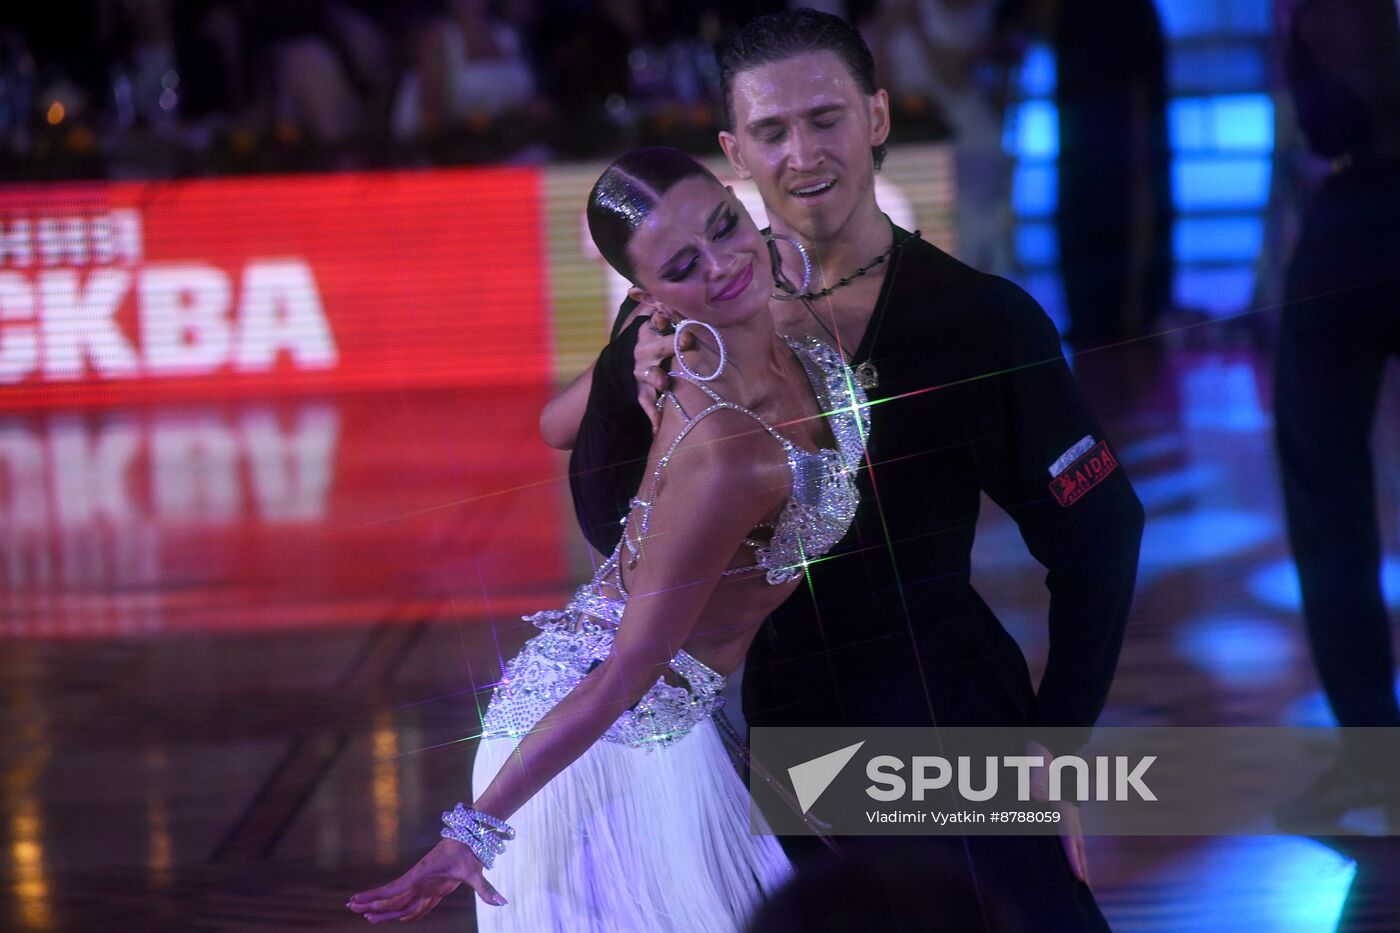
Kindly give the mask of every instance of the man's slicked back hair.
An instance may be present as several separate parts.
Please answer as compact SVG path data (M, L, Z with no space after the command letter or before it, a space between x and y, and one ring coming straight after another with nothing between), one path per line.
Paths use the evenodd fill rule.
M728 126L736 132L733 98L733 81L741 72L803 54L828 51L840 57L862 94L872 95L877 91L873 55L858 30L843 18L807 8L798 8L757 17L726 38L717 51L724 110ZM875 168L880 169L887 151L883 144L871 149Z

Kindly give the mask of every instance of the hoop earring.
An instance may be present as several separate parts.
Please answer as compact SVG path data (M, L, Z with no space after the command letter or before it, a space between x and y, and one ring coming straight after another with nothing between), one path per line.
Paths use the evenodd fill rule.
M674 360L684 374L690 378L699 382L710 382L719 377L725 370L727 359L725 348L719 333L714 327L707 322L695 319L686 319L676 323L674 331ZM692 325L705 328L716 341L720 357L718 366L712 374L705 376L699 375L689 368L683 358L680 346L680 338L685 328Z
M813 269L812 263L807 250L795 237L780 233L776 234L771 232L764 237L775 260L775 270L781 266L781 258L778 253L775 240L782 240L791 244L798 252L803 264L803 273L802 284L793 292L786 291L780 286L773 292L772 297L777 300L797 300L803 294L807 292L810 285Z

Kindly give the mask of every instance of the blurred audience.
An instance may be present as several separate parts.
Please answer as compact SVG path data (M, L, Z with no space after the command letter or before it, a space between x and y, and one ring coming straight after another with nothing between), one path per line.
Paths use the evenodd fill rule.
M932 109L927 118L947 126L954 147L958 185L958 256L976 268L999 275L1010 275L1013 266L1010 197L1013 162L1002 147L1006 71L994 57L994 0L880 0L869 20L870 44L877 63L877 80L906 111L925 105Z
M749 17L786 5L780 0L710 0L678 6L655 0L409 0L391 5L373 0L61 0L60 7L15 3L0 19L0 171L6 179L127 178L596 157L631 145L662 143L711 152L720 117L713 47L721 34ZM964 149L992 138L985 124L997 118L967 81L980 50L987 0L922 0L928 40L910 48L918 64L892 66L892 75L933 74L939 78L903 86L895 107L903 139L940 139L954 125ZM880 2L831 3L879 34L893 19Z
M1056 59L1055 103L1058 120L1057 201L1056 228L1069 322L1067 340L1076 351L1133 339L1153 332L1155 321L1170 305L1172 272L1172 201L1171 155L1168 131L1166 44L1155 0L1002 0L999 17L1003 31L1048 38Z

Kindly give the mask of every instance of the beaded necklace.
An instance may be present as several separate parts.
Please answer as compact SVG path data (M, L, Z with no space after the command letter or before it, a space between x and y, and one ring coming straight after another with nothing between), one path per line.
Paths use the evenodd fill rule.
M794 296L804 302L813 301L827 297L839 288L849 285L886 261L896 248L896 244L892 242L889 248L866 265L858 269L850 275L840 279L833 285L827 287L818 292L804 292Z
M836 333L822 319L811 305L811 301L826 297L839 288L848 285L883 263L907 240L921 237L921 231L916 230L909 236L892 242L888 249L869 263L835 284L815 293L805 292L795 296L816 322L830 337L834 348L842 345ZM852 361L854 378L857 385L866 390L875 388L878 384L878 371L872 362L866 361L857 365Z

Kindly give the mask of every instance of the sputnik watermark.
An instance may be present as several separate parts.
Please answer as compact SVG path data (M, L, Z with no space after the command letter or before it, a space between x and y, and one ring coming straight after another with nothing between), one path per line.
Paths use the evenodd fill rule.
M1117 727L1092 730L987 728L758 728L750 732L751 827L757 833L842 835L999 834L1056 833L1060 821L1076 814L1086 833L1104 835L1255 835L1278 833L1400 835L1400 729L1350 730L1344 744L1334 730L1275 727ZM1338 759L1340 747L1365 751ZM1341 779L1343 794L1330 790Z
M1044 756L1017 755L984 757L980 786L975 786L977 766L971 756L958 756L955 764L942 756L914 756L910 761L910 781L902 775L905 761L891 754L870 758L866 767L867 778L873 782L866 790L867 795L876 801L891 802L909 797L916 802L924 801L926 792L944 790L954 786L958 795L965 800L982 802L998 797L1002 769L1014 770L1016 784L1015 799L1019 802L1045 802L1126 801L1132 799L1154 802L1158 798L1142 779L1156 759L1155 755L1143 756L1134 762L1127 756L1096 756L1091 763L1076 755L1056 756L1047 761ZM1032 794L1033 770L1047 768L1043 794Z
M983 802L996 799L1002 787L1001 774L1006 768L1014 773L1016 803L1109 801L1158 800L1143 778L1158 756L1149 755L1133 760L1126 756L1095 756L1092 762L1074 754L1049 758L1039 755L982 756L980 776L977 759L967 755L954 757L915 755L907 761L894 755L877 755L866 760L865 773L871 784L864 789L867 797L883 804L907 799L922 803L930 792L953 790L966 801ZM856 743L787 768L801 813L806 814L866 742ZM921 819L901 819L894 822L921 822Z

